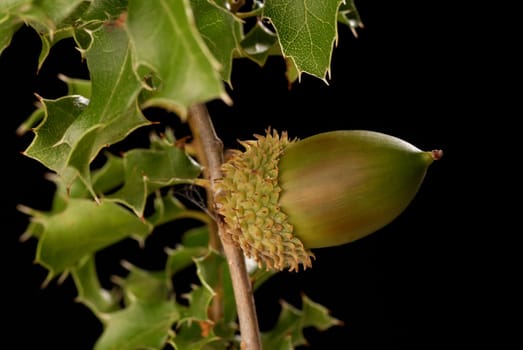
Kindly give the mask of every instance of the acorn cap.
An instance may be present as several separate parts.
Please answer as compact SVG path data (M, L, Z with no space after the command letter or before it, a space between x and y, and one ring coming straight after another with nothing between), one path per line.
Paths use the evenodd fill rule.
M245 151L234 150L230 158L222 166L223 177L215 183L216 210L222 216L228 228L227 237L240 246L246 255L268 269L281 270L287 268L298 272L300 264L305 268L310 267L314 256L310 249L333 246L348 243L376 231L394 220L409 204L417 192L424 178L428 166L442 155L441 151L424 152L401 139L378 132L362 130L344 130L321 133L298 141L289 139L286 132L281 135L268 129L266 136L255 135L255 140L240 141Z

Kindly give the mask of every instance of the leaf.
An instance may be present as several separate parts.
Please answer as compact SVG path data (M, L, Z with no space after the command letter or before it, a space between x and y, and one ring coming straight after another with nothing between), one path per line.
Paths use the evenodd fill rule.
M154 213L150 216L146 220L156 226L181 218L188 217L196 218L202 216L204 222L208 222L207 217L203 212L186 209L184 204L173 195L173 188L170 188L166 194L162 195L158 192L154 199Z
M269 56L273 52L278 40L277 35L264 25L262 21L258 20L255 25L244 37L241 42L243 53L247 55L247 57L255 62L260 66L263 66Z
M357 28L363 28L364 26L354 2L354 0L344 0L346 1L340 5L338 16L338 22L342 23L348 26L356 39L358 37Z
M185 232L182 237L181 244L179 244L173 249L166 249L168 256L165 270L168 276L172 276L182 270L190 266L195 263L194 259L205 256L208 252L208 228L207 225L191 229Z
M166 265L166 272L170 277L195 263L193 258L202 256L207 254L207 248L203 247L187 247L183 245L178 245L173 249L167 249L168 258Z
M67 95L80 95L90 100L91 94L91 81L86 79L82 79L69 77L63 74L59 75L60 80L66 83L67 87Z
M101 336L97 341L93 350L113 350L162 349L171 336L171 328L175 322L179 319L179 312L173 300L160 300L158 301L138 301L125 308L125 309L104 315L103 319L106 326Z
M221 66L220 73L223 80L229 84L231 77L233 54L239 47L239 41L241 37L242 26L241 21L228 10L208 0L191 0L190 2L192 7L194 19L197 27L203 39L210 50Z
M105 313L113 311L119 308L118 303L119 299L115 293L102 288L96 270L94 255L90 255L80 262L78 266L72 269L71 272L78 294L77 300L88 307L95 315L100 316L101 313Z
M120 189L106 197L107 198L123 204L132 209L137 216L142 216L148 196L160 188L176 184L191 183L200 174L202 169L200 165L190 157L184 150L177 147L170 141L167 135L161 143L156 142L154 149L133 149L125 153L123 161L125 176L123 185ZM158 221L161 218L154 218Z
M274 27L278 37L284 57L291 59L298 71L300 77L303 72L313 75L325 81L327 75L330 75L330 67L333 45L337 37L337 21L338 9L342 0L326 0L322 1L310 0L267 0L264 7L263 16L269 19Z
M13 18L8 14L0 12L0 56L5 49L9 46L15 33L22 27L23 23L15 18Z
M325 330L333 326L343 325L342 321L330 316L328 310L320 304L314 302L306 296L302 294L302 311L293 306L283 301L281 302L282 308L280 315L274 328L268 332L262 333L262 341L264 349L293 349L290 344L294 347L308 344L303 334L303 330L308 327L314 327L320 330Z
M130 36L134 54L134 68L144 80L149 74L161 82L145 95L142 106L143 108L155 106L176 112L182 120L186 120L188 107L196 103L202 103L219 97L228 104L230 100L226 93L218 71L220 69L219 64L212 55L195 27L189 0L168 1L166 0L152 1L130 0L126 25Z
M190 323L196 321L206 322L210 322L208 316L208 309L213 297L214 297L214 293L208 286L204 285L192 285L192 291L183 295L184 298L188 300L189 304L188 309L183 312L180 322L185 322Z
M197 274L202 284L222 298L223 312L223 323L231 323L236 321L236 306L234 296L234 292L227 262L224 256L211 249L206 256L195 259L197 270Z
M99 152L102 148L120 141L137 128L151 124L148 120L144 117L137 105L137 97L141 89L141 85L136 78L132 70L129 43L125 31L118 28L106 28L102 25L93 34L93 44L86 53L87 63L90 73L92 85L91 90L92 95L88 107L73 121L59 142L71 146L71 151L67 160L67 165L76 170L89 189L93 192L89 171L89 163ZM70 183L72 179L65 178L66 183Z
M123 265L129 272L125 278L116 278L117 283L121 288L124 294L126 306L140 301L145 302L152 302L162 300L167 300L172 291L170 280L166 275L165 271L150 271L136 267L128 261L124 261Z
M175 336L172 341L172 344L175 350L197 350L208 349L207 346L219 340L211 331L209 334L205 334L204 328L207 329L205 323L192 322L194 323L183 323L177 330Z
M122 13L126 10L127 4L127 0L91 0L89 8L83 13L81 17L83 21L102 20L106 20L112 18L117 18Z
M45 114L41 123L34 129L35 137L23 154L40 162L48 168L58 173L64 173L66 170L66 161L71 149L70 145L60 142L67 129L87 107L89 101L83 97L78 95L64 97L54 100L39 99Z
M64 210L54 215L35 218L43 224L44 230L38 243L36 261L46 267L49 271L48 280L61 273L75 266L84 258L96 252L125 238L130 237L141 240L152 231L152 227L142 221L130 212L117 204L105 201L98 204L91 200L71 198Z

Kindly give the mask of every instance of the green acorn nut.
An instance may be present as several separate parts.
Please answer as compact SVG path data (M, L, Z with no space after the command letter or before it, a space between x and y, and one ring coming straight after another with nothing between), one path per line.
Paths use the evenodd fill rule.
M363 130L342 130L321 133L301 140L290 140L285 132L280 135L269 129L265 136L255 135L255 140L240 141L245 151L233 150L229 158L222 166L223 177L215 183L216 210L222 216L228 230L227 237L239 245L247 256L268 269L281 270L286 269L298 271L300 263L304 268L311 267L314 256L311 249L345 244L375 232L392 221L405 210L418 191L430 164L442 156L442 150L423 151L402 139L378 132Z

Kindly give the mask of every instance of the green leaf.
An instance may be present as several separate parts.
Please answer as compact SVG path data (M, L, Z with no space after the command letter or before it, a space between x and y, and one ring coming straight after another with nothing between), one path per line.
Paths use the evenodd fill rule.
M204 333L204 329L207 330L208 323L200 322L195 322L191 323L184 323L177 329L174 339L173 337L172 345L175 350L208 350L208 345L214 343L219 340L212 332L212 331L207 334Z
M223 305L223 323L231 323L236 321L236 307L232 283L227 262L224 256L211 249L206 256L195 259L197 270L197 275L204 286L220 297Z
M12 40L13 36L18 30L18 29L22 27L23 23L15 18L12 17L8 14L0 12L0 56L5 49L9 46Z
M107 290L102 287L98 278L96 269L95 260L93 255L89 255L79 263L77 267L71 269L71 274L78 292L77 300L88 307L95 315L100 316L100 314L117 310L120 307L118 306L119 298L116 293Z
M223 80L230 84L233 56L235 50L238 50L239 41L241 38L242 22L228 10L208 0L190 0L196 25L203 39L214 56L221 65L220 73Z
M214 292L206 285L192 285L192 291L184 294L183 297L188 300L189 304L188 309L184 312L182 317L180 321L190 323L196 321L209 322L208 311L211 301L214 296Z
M22 124L20 124L16 131L16 134L20 136L23 135L34 128L38 126L38 125L45 117L46 112L44 108L40 106L31 113Z
M123 161L125 176L124 184L120 189L106 197L130 207L138 216L142 216L148 196L160 188L176 184L189 183L193 183L195 178L200 174L202 169L200 165L193 160L184 150L177 147L170 141L168 137L164 137L162 143L156 142L154 149L133 149L125 153ZM160 218L154 218L159 222Z
M338 15L338 22L347 25L351 30L353 34L356 39L358 36L357 29L364 27L363 23L361 19L358 11L355 5L354 0L345 0L345 2L341 4Z
M130 0L128 8L127 27L134 52L134 68L144 80L149 75L161 81L145 96L142 107L150 107L155 106L176 112L182 120L186 120L188 107L196 103L202 103L216 98L220 98L229 104L230 100L225 91L223 83L219 74L219 64L212 55L195 27L191 8L188 0L169 1L165 0L153 1Z
M88 107L73 122L68 128L60 142L71 146L71 152L67 160L67 165L75 169L92 193L93 191L89 171L89 163L99 152L102 148L120 141L136 129L150 123L143 115L137 105L137 97L141 89L141 85L132 71L129 42L125 32L118 28L108 28L101 26L93 34L93 43L86 53L87 63L90 73L92 85L92 95ZM66 183L70 183L71 179L65 178Z
M126 306L138 301L151 302L162 300L167 300L172 291L170 280L166 275L165 271L149 271L137 267L130 263L124 260L123 265L129 272L126 278L116 278L116 282L120 286L124 293Z
M181 244L179 244L173 249L166 249L168 256L166 267L166 272L168 276L172 276L187 267L195 263L194 259L202 257L208 254L208 228L206 225L191 229L185 232L182 237Z
M111 18L116 18L126 10L127 4L127 0L91 0L89 8L83 13L81 17L83 21L101 20L101 21L110 19Z
M263 22L258 20L255 25L244 37L241 42L243 53L247 55L247 57L257 63L258 65L263 66L269 56L275 49L278 39L277 35L270 30Z
M274 328L268 332L262 333L262 341L264 349L292 349L297 346L306 345L307 342L303 334L303 330L308 327L314 327L322 331L334 326L338 326L343 324L341 321L329 315L329 311L321 305L312 301L311 299L302 294L302 311L286 302L281 301L282 310ZM290 347L289 341L293 347Z
M199 227L193 228L185 232L182 238L182 244L186 247L203 247L207 248L209 243L209 231L208 226L201 226Z
M44 216L36 218L43 224L44 230L38 243L36 261L46 267L49 271L48 280L61 273L77 265L80 260L96 252L125 238L131 237L141 240L152 231L152 227L141 220L118 204L104 201L98 204L91 200L71 198L63 211L51 216Z
M105 152L106 161L102 167L92 171L91 176L93 187L96 194L100 196L121 186L124 181L124 166L122 157L118 157L108 152ZM69 196L76 198L88 198L90 194L84 183L80 181L75 181L71 186L69 190Z
M103 320L106 326L101 336L95 344L94 350L112 350L163 349L165 344L167 343L172 335L171 327L179 318L179 312L174 301L170 300L164 301L138 301L125 308L125 309L104 315Z
M89 102L87 99L81 96L68 96L53 100L40 99L44 113L44 117L41 123L34 129L35 137L23 154L40 162L48 168L58 173L65 173L67 157L71 150L70 145L60 142L67 129L86 108Z
M157 190L157 194L154 199L154 213L146 219L155 226L158 226L171 221L182 218L191 218L198 219L203 222L206 223L210 222L210 218L206 214L201 211L186 209L182 202L175 197L173 188L170 188L166 194L162 196Z
M334 326L342 326L343 322L331 316L329 310L320 304L313 301L306 295L302 295L302 323L304 327L314 327L320 331L324 331Z
M67 95L80 95L90 100L91 94L91 81L86 79L82 79L69 77L63 74L60 74L59 77L67 86Z
M186 247L182 245L178 245L173 249L167 249L168 257L166 265L166 272L170 277L195 263L193 258L202 256L207 254L207 248L203 247Z
M334 43L337 37L337 23L338 9L342 0L326 0L322 1L310 0L266 0L263 15L270 20L276 31L284 57L289 58L296 66L299 76L304 72L317 77L325 81L330 72L331 57Z

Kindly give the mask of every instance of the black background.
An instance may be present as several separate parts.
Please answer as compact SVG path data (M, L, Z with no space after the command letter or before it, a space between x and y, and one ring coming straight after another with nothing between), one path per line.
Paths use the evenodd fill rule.
M309 328L306 333L311 349L430 349L484 342L490 335L490 325L497 322L483 315L486 305L476 301L472 285L480 267L469 257L471 236L475 235L467 209L470 198L464 186L473 163L464 162L464 127L471 112L470 106L477 97L469 94L478 81L469 60L471 47L480 28L463 25L463 14L453 12L451 8L439 11L424 1L359 1L357 5L365 26L356 40L346 27L339 27L339 42L333 53L331 76L327 83L303 74L301 82L288 89L282 59L270 59L263 69L246 59L234 63L231 94L233 107L214 100L208 104L217 132L227 147L237 147L236 139L247 139L271 126L300 138L324 131L339 129L370 129L398 136L423 149L443 148L444 157L432 165L416 198L402 215L382 230L349 245L317 250L313 268L299 274L284 272L274 277L255 293L262 330L269 329L276 319L282 299L299 306L301 292L325 306L345 324L320 333ZM2 170L7 201L2 212L3 291L8 293L3 302L9 311L7 338L18 344L17 348L90 349L101 332L101 325L88 309L74 301L75 291L71 279L58 286L54 281L45 289L40 288L47 271L33 263L37 241L18 242L27 224L27 217L16 210L17 203L44 210L48 205L54 189L43 177L46 169L38 163L21 155L31 140L32 135L16 136L15 129L32 112L36 93L46 98L56 98L65 94L65 86L57 77L58 73L86 79L87 73L71 41L62 41L55 46L40 72L35 70L40 46L38 36L28 28L22 28L0 58L0 72L2 79L2 138L7 159ZM100 272L106 275L123 272L117 262L123 258L150 267L160 264L163 246L175 244L171 232L155 233L144 252L133 242L124 242L100 254L107 269ZM149 109L146 114L173 126L178 137L184 137L188 130L172 115ZM150 129L132 134L125 146L137 144L149 133Z

